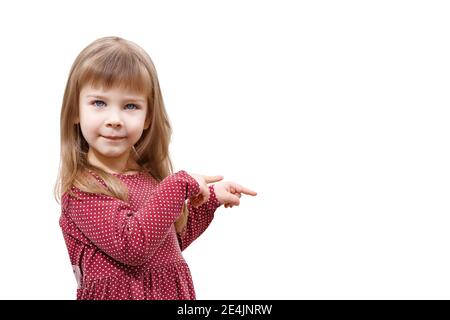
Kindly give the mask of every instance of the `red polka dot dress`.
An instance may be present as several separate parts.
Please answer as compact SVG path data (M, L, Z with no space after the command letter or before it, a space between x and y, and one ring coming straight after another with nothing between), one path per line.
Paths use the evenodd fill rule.
M209 185L210 193L209 201L196 209L187 201L189 213L187 225L182 234L177 234L173 223L181 215L182 207L186 200L199 193L199 183L185 171L181 170L167 177L159 183L147 172L129 175L125 174L112 174L127 184L129 201L125 202L116 198L105 195L84 192L74 187L71 189L77 197L73 197L66 193L62 196L60 223L75 276L78 283L76 299L131 299L135 300L168 299L187 300L196 298L190 271L181 252L203 233L213 219L215 210L220 206L214 192L214 185ZM103 181L92 171L95 178L104 185Z

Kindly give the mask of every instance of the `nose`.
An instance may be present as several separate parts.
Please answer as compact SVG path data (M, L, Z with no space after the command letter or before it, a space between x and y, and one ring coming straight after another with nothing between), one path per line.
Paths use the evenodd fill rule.
M111 112L111 113L108 118L106 124L107 127L118 128L122 127L123 126L123 122L117 112Z
M122 127L122 123L120 122L114 122L110 121L107 123L107 127L115 128L119 128Z

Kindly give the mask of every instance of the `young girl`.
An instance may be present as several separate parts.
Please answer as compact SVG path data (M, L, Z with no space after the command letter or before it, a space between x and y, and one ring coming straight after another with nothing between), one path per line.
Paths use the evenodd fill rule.
M255 192L234 182L224 182L222 176L207 176L189 173L183 170L173 173L168 149L171 135L171 128L164 106L155 68L148 54L134 43L117 37L106 37L95 41L84 49L77 57L71 69L64 95L61 113L61 164L55 191L62 210L60 223L77 283L77 299L196 299L190 272L181 252L203 233L213 219L215 210L222 204L226 207L239 206L241 194L256 196Z

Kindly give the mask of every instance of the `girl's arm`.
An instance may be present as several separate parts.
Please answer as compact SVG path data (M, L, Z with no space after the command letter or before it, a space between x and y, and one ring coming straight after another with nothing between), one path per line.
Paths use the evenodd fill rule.
M105 195L83 192L76 188L72 188L78 199L66 194L70 199L64 209L67 215L93 244L116 260L122 263L135 266L145 263L153 254L164 239L175 220L180 216L184 201L198 194L200 189L198 182L184 171L182 170L165 178L155 189L146 205L136 211L131 210L130 205L122 200Z
M205 231L213 219L215 210L222 204L217 200L214 190L214 185L209 185L210 195L208 201L199 207L194 207L189 200L188 203L188 210L189 212L187 224L184 230L179 234L177 234L180 247L182 251L187 247Z

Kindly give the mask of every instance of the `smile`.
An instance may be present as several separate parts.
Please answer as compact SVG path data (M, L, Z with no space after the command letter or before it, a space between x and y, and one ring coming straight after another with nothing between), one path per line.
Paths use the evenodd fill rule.
M120 141L125 139L127 137L109 137L101 136L104 138L109 141Z

